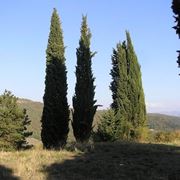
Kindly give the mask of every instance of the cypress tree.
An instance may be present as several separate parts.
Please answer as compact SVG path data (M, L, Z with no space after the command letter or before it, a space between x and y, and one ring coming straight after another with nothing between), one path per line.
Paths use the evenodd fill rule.
M116 124L117 129L116 131L116 135L117 139L119 137L127 139L129 138L129 133L132 126L131 127L130 116L130 107L131 103L128 97L128 69L127 54L127 50L126 43L125 40L122 44L118 44L117 47L118 70L119 70L118 74L116 78L117 78L117 98L114 100L117 101L117 108L114 109L116 122L117 126Z
M97 133L101 138L104 137L111 140L115 140L123 138L124 139L137 139L142 138L145 129L146 123L146 111L144 95L142 84L140 66L136 55L134 49L130 36L129 32L126 32L126 38L127 38L126 42L118 43L116 49L113 49L112 62L112 69L110 73L112 77L112 81L110 85L110 88L112 92L112 96L113 102L111 105L112 110L103 117L99 126L103 127L98 127L98 131ZM114 112L114 116L112 119L112 111ZM111 121L109 120L111 116Z
M127 44L127 61L128 69L127 67L128 77L128 98L130 102L129 115L130 115L129 120L132 123L134 131L133 133L135 133L136 129L143 127L145 127L146 123L146 109L145 102L144 93L142 85L141 74L140 66L136 55L134 49L129 32L126 32Z
M77 55L76 77L75 94L73 97L73 123L72 121L73 132L75 137L78 142L86 142L88 141L91 134L93 120L97 107L95 104L97 100L94 100L95 92L95 88L94 83L95 77L94 79L91 66L92 64L92 57L96 54L91 52L90 47L90 42L91 34L89 29L87 25L87 18L88 17L84 16L82 17L81 36L79 42L79 47L77 48L76 57Z
M113 49L112 62L112 69L110 74L112 77L112 81L110 85L110 88L112 92L113 103L112 101L111 107L114 112L115 118L113 118L113 120L112 124L115 128L114 129L114 135L116 139L126 137L127 138L129 131L130 127L129 118L130 103L128 97L128 72L127 55L126 44L124 41L122 44L118 42L116 49Z
M67 101L67 79L66 75L67 73L65 63L65 57L64 55L65 49L63 41L63 37L60 20L56 9L54 9L51 19L51 24L50 31L46 53L46 66L45 89L45 93L43 98L44 102L44 106L42 116L42 127L41 136L44 148L51 149L51 148L56 149L62 148L66 144L69 128L68 129L69 119L69 107Z
M110 85L110 88L112 92L112 97L113 101L111 105L111 108L117 112L118 110L121 106L124 108L125 108L123 104L121 104L122 100L123 98L123 100L127 98L127 69L126 50L126 45L124 41L123 44L119 43L117 45L116 49L113 49L113 54L111 58L112 62L112 68L110 74L112 77L112 81Z

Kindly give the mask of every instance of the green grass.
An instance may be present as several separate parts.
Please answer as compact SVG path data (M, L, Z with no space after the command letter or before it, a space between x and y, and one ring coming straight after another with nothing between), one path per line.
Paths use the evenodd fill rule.
M46 151L38 148L38 149L19 152L0 152L0 179L8 179L30 180L28 179L38 180L42 179L49 180L121 180L180 180L180 146L175 146L152 144L141 144L133 143L117 142L115 143L99 143L83 148L87 150L84 153L79 151L68 152L67 150L59 151ZM80 145L81 149L85 145Z

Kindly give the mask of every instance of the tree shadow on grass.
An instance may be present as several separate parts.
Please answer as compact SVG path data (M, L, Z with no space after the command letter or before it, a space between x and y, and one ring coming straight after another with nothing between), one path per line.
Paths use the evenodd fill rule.
M148 144L124 143L99 143L94 145L94 148L90 151L81 155L77 156L70 160L65 160L64 162L51 164L50 166L44 166L43 170L47 175L47 180L111 180L116 180L114 179L123 180L180 180L180 147L176 147L164 145Z
M13 173L12 169L6 167L2 165L0 165L0 180L19 180L21 179L13 175Z

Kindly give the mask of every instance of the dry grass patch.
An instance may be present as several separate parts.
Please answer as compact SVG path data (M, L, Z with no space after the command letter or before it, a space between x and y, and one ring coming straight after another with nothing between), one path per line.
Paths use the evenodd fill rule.
M1 165L12 170L13 171L13 175L11 176L19 177L19 179L28 180L30 179L35 180L42 180L46 179L46 173L43 172L43 169L44 165L50 165L55 162L57 161L61 163L66 160L69 159L73 159L75 155L75 153L66 151L48 151L40 149L36 149L32 150L15 152L0 152L0 165ZM0 168L0 180L3 173ZM3 176L3 179L7 178L6 177L6 172ZM10 179L9 177L6 179Z
M0 180L72 180L146 180L180 180L180 146L175 146L152 144L144 144L132 143L117 142L113 143L97 143L93 145L87 146L75 144L73 153L65 150L61 151L46 151L38 148L33 150L14 152L0 152ZM83 153L76 149L77 147L84 151ZM73 151L73 146L69 148Z

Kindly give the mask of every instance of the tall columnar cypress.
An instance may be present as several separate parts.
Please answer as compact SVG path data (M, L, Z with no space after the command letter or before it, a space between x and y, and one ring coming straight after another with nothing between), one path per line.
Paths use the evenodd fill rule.
M76 54L77 58L76 75L75 95L73 97L73 123L72 121L73 132L75 137L78 142L86 142L88 141L91 134L93 120L97 107L95 104L97 100L94 100L95 92L94 79L91 66L92 64L92 57L93 57L95 53L92 53L90 49L90 42L91 34L89 29L87 25L87 17L83 15L82 22L81 31L81 35L79 43L79 48L78 46Z
M128 98L131 104L130 113L129 111L130 117L130 121L135 129L139 127L142 127L146 125L146 109L145 102L144 93L142 85L141 74L140 66L132 43L129 32L126 32L127 44L127 62L128 66L127 70L128 74Z
M175 17L174 15L176 25L173 27L176 31L176 35L177 33L179 38L180 38L180 0L173 0L172 2L172 6L171 7L175 15ZM177 62L180 68L180 52L178 49L177 53L178 51L178 58Z
M65 63L65 57L64 55L65 49L63 41L63 37L60 20L58 15L56 9L54 9L51 19L51 24L50 31L46 53L46 66L45 89L45 93L43 98L44 102L44 105L42 117L42 127L41 136L44 148L51 149L51 148L56 149L62 148L66 143L68 133L69 129L68 127L69 121L69 109L67 101L67 81L66 72L67 74Z
M112 62L112 68L111 72L112 80L110 87L112 94L113 104L112 102L111 107L114 112L114 116L113 121L111 125L116 128L113 128L115 139L124 138L128 139L134 137L138 134L140 135L140 128L144 128L146 124L146 111L144 95L142 84L140 66L136 55L133 46L130 35L127 31L126 34L127 39L126 42L118 43L116 49L113 49Z
M129 118L130 104L128 97L128 70L127 72L128 65L127 63L126 44L124 41L122 44L118 42L116 49L113 49L112 62L112 69L110 74L112 77L112 81L110 85L110 88L112 92L112 95L113 101L111 105L112 110L114 111L115 116L116 117L112 120L116 122L112 122L113 126L115 126L114 131L114 135L117 139L126 135L128 131L129 122Z
M131 127L130 116L130 109L131 103L128 97L128 71L127 52L126 44L125 40L122 44L118 44L117 47L117 51L118 57L117 55L118 62L118 66L119 72L117 77L117 99L116 97L117 104L117 108L114 109L116 122L117 131L116 134L117 137L128 138L129 132Z

